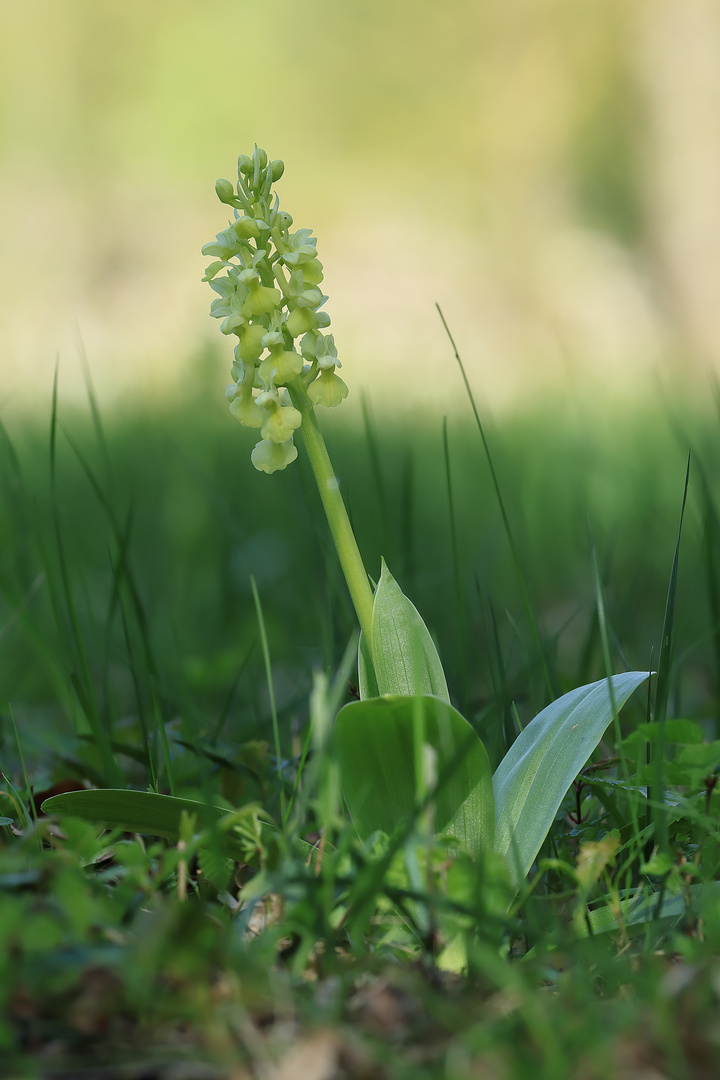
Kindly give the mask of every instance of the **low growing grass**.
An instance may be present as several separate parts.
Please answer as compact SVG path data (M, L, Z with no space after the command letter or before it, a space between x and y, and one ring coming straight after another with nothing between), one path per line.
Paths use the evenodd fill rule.
M658 667L688 445L693 457L678 576L665 727L649 722L647 692L637 692L571 789L526 883L515 896L497 859L455 856L427 830L428 804L392 841L358 839L344 812L331 736L334 714L358 692L350 651L355 620L317 505L306 462L268 479L249 469L237 433L201 395L179 412L102 421L60 414L49 431L28 426L2 442L0 544L3 824L0 850L2 1039L9 1076L558 1077L715 1075L720 920L718 897L718 614L716 420L688 411L682 423L648 415L574 429L538 413L487 431L524 578L521 588L472 418L392 427L371 412L327 433L366 565L379 574L381 552L433 631L455 703L484 740L494 768L526 722L548 702L544 663L556 695L618 669ZM179 842L40 814L43 798L81 785L159 791L226 808L245 807L233 852L201 816L180 821ZM442 957L458 938L465 944L464 973L450 974ZM539 651L526 615L525 587L540 634ZM251 575L267 640L264 656Z

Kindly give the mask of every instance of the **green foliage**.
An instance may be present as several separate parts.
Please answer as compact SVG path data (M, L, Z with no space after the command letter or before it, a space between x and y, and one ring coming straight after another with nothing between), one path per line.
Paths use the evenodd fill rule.
M255 807L232 811L192 800L140 791L103 789L60 794L45 800L41 808L44 814L76 817L124 832L143 833L165 838L176 843L182 838L183 813L203 827L204 831L192 839L197 848L219 848L237 861L256 865L265 858L263 840L277 843L277 829L269 822L262 820ZM311 846L297 839L300 849L308 858L312 852Z
M358 658L360 697L365 698L388 694L410 696L427 694L433 695L450 705L450 699L443 669L436 648L428 630L414 605L403 593L382 559L381 574L373 602L372 625L372 643L369 656L363 639L360 644Z
M703 627L702 562L680 570L678 645L663 736L668 855L654 853L648 750L659 743L639 695L624 707L619 743L613 727L573 781L519 892L511 860L479 848L471 858L454 828L435 835L438 805L451 797L452 770L414 726L398 776L419 765L387 836L357 836L339 801L339 770L348 768L328 737L336 709L352 694L345 674L316 687L309 713L310 668L341 671L354 620L331 560L320 555L298 478L249 476L229 486L237 446L221 432L173 424L175 444L155 428L108 426L105 443L113 481L102 481L105 459L82 428L71 434L104 499L62 434L68 419L57 426L56 495L67 577L97 708L124 786L111 834L77 817L40 818L36 826L9 712L3 709L0 736L6 785L1 790L0 867L2 1037L19 1075L30 1075L41 1050L59 1070L159 1057L193 1072L257 1055L234 1024L241 1014L262 1030L266 1056L281 1063L290 1002L301 1030L351 1025L367 1073L380 1030L386 1076L400 1078L421 1045L431 1057L427 1076L454 1075L463 1045L473 1065L502 1059L510 1076L570 1074L635 1030L663 1058L647 1019L663 1016L663 1038L681 1009L685 1018L677 1053L704 1054L704 1030L715 1008L718 849L713 640L695 633L695 651L682 653L691 615ZM500 762L519 722L526 730L542 702L544 676L485 488L472 500L464 471L454 474L459 563L469 655L458 656L450 563L436 509L442 497L443 470L433 471L432 439L411 446L424 481L414 495L413 518L424 537L409 563L403 556L402 470L388 468L382 545L362 449L340 430L334 436L339 468L364 548L390 551L409 592L436 631L452 688L467 670L465 721ZM2 486L3 696L11 698L29 783L39 794L56 782L109 783L72 683L74 649L52 535L53 511L41 472L46 463L28 431L13 467L4 448ZM533 473L524 438L507 427L501 461L508 515L521 498L525 517L516 537L553 681L563 687L603 677L604 657L590 630L590 560L573 538L575 454L554 430L532 436L546 445L554 484ZM657 552L640 542L648 520L671 537L675 512L654 487L639 501L606 460L623 541L605 572L610 655L644 659L661 612L664 587ZM284 827L249 839L240 862L221 845L228 836L203 816L253 804ZM128 803L171 799L142 789L169 790L169 765L177 796L167 837L155 839L156 816L124 817ZM265 666L249 577L255 571L263 603L282 758L276 759ZM554 604L571 597L581 614L552 634ZM381 461L401 461L397 432L378 435ZM468 970L465 979L438 988L438 967ZM298 508L292 546L281 549L290 504ZM384 728L367 753L381 771ZM610 521L589 487L587 504L600 523ZM667 991L680 968L689 977L684 991ZM465 457L473 452L461 427L453 436ZM480 551L462 541L483 525ZM486 592L494 598L495 630L486 618ZM645 474L639 448L632 479ZM10 521L26 521L21 543ZM689 516L688 547L698 543ZM40 568L47 580L30 592Z
M335 747L345 799L355 828L364 840L378 830L390 834L419 815L424 804L430 799L433 833L450 837L453 848L476 856L493 849L495 817L489 758L480 740L466 720L448 704L431 696L386 696L345 705L335 723Z
M507 859L510 870L518 884L529 871L569 788L599 742L612 719L614 711L620 708L639 685L648 678L648 673L632 672L622 674L573 690L548 706L523 729L494 774L493 779L497 818L496 829L496 850Z

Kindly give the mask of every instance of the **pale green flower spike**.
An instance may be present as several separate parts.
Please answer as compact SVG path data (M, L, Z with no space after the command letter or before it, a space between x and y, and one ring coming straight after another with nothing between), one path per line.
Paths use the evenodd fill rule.
M333 335L324 333L331 320L322 309L327 299L320 288L324 273L316 252L316 240L309 229L292 230L293 218L281 209L271 186L284 174L283 161L270 161L265 151L255 147L253 156L239 156L237 186L222 178L215 185L220 201L233 208L234 219L202 252L214 258L203 276L217 295L209 313L221 321L221 333L236 336L235 358L226 395L231 413L245 426L259 429L261 438L251 453L254 468L270 474L284 469L298 457L293 434L300 431L366 644L371 642L373 595L314 410L314 406L337 407L348 394L348 388L334 371L340 365Z
M322 333L331 323L322 307L327 299L319 287L324 275L310 228L291 231L293 218L281 210L271 187L284 173L283 161L269 161L265 151L256 147L252 156L239 156L237 186L222 178L215 183L219 200L234 209L234 219L202 252L214 258L203 276L217 295L211 306L211 316L222 320L221 333L237 337L231 383L226 392L232 414L245 426L261 429L262 440L251 454L255 468L269 473L283 469L297 457L292 434L302 424L304 406L336 407L348 394L347 386L334 372L339 363L333 337ZM289 394L278 395L281 387L288 388Z

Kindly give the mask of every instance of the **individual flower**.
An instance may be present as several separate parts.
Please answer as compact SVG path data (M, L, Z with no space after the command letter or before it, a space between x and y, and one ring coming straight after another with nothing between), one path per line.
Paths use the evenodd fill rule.
M292 234L286 233L283 237L282 232L279 228L273 237L278 251L284 263L290 267L295 267L317 258L316 246L318 241L312 236L312 229L301 229Z
M277 392L268 391L260 394L256 400L256 404L266 411L267 415L262 427L261 433L264 440L280 443L286 442L292 438L294 431L302 424L302 414L290 404L281 405Z
M218 299L212 302L210 310L211 317L224 319L219 330L225 335L235 332L236 328L244 324L245 320L242 312L247 292L246 288L238 282L236 278L229 274L215 279L210 282L211 287L218 295Z
M279 443L263 440L254 447L251 456L252 462L256 469L269 474L282 470L297 458L297 449L291 439L284 443Z
M318 258L315 258L302 264L302 273L305 284L310 285L316 285L323 281L323 266Z
M282 333L274 331L263 336L263 346L267 348L269 355L263 359L258 368L258 377L268 385L272 382L275 386L286 385L299 375L303 369L303 357L293 350L286 350Z
M317 315L311 308L296 308L290 312L285 322L285 326L293 338L298 337L316 328L319 324Z
M348 388L344 381L331 370L323 370L315 380L309 385L308 395L313 404L321 405L325 407L336 407L348 396Z
M258 404L252 393L254 380L254 365L245 365L237 362L233 367L238 372L238 378L236 382L230 383L226 389L226 397L230 403L230 411L241 424L254 428L261 428L267 419L267 413Z
M236 358L246 363L253 363L260 358L264 349L262 342L266 332L265 326L260 323L249 323L238 327L235 331L239 339L235 352Z
M239 273L239 280L247 290L247 296L242 305L242 314L248 317L272 313L279 306L282 300L282 295L279 290L273 287L262 286L257 270L249 268Z
M230 411L235 418L245 426L253 428L261 428L266 421L266 415L263 409L258 406L250 391L242 391L236 395L230 403Z

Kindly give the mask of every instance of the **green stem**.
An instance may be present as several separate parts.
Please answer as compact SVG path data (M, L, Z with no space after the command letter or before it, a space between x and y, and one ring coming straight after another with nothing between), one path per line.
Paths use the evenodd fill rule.
M371 640L373 597L367 575L339 488L339 483L335 474L311 403L299 388L291 387L293 403L303 415L301 431L342 569L365 641L369 647Z

